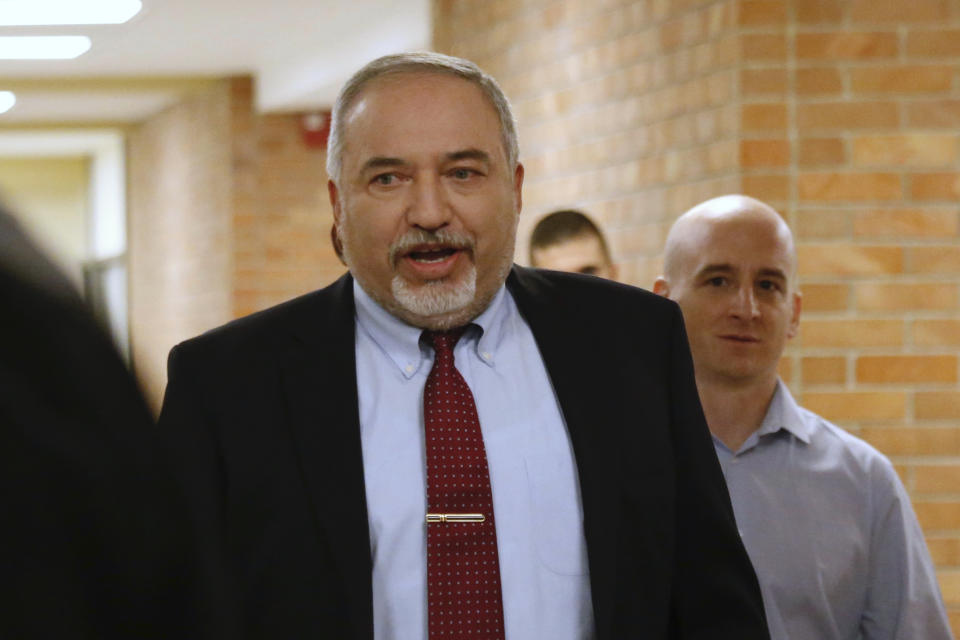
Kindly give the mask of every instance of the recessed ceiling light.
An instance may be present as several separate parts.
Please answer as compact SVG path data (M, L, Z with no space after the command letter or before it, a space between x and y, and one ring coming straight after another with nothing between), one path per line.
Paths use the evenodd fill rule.
M13 92L9 91L0 91L0 115L10 110L16 102L16 98Z
M91 24L119 24L127 21L140 11L143 3L139 0L0 0L0 25L7 26L64 25Z
M0 59L18 59L22 60L35 59L72 59L81 55L90 49L91 43L90 38L85 36L9 36L0 38Z

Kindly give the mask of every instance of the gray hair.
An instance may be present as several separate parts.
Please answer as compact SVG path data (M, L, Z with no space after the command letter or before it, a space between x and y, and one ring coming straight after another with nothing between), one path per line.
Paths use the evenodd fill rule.
M352 76L340 90L332 111L326 166L328 175L335 183L339 184L344 143L343 132L346 116L368 84L375 79L383 76L407 73L445 74L461 78L478 86L496 110L500 124L502 143L507 156L509 171L516 166L519 154L517 127L508 99L493 77L483 71L474 63L464 59L431 52L416 52L383 56L367 64Z

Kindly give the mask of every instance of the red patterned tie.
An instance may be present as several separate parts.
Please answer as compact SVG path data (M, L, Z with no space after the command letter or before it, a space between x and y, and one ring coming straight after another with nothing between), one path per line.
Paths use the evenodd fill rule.
M428 510L427 519L427 547L429 638L433 640L504 640L502 600L495 524L489 475L484 445L473 395L454 363L453 348L467 327L461 327L450 331L441 332L425 331L424 335L434 348L435 360L425 386L424 399Z

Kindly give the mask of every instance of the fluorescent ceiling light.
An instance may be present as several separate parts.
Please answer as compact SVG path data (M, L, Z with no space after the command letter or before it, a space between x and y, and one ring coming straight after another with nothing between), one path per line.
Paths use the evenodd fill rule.
M35 59L72 59L81 55L90 49L91 43L90 38L83 36L11 36L7 37L0 37L0 59L18 59L22 60Z
M16 98L13 92L7 91L0 91L0 115L10 110L16 102Z
M142 4L140 0L0 0L0 26L68 25L91 24L119 24L127 21L140 11Z

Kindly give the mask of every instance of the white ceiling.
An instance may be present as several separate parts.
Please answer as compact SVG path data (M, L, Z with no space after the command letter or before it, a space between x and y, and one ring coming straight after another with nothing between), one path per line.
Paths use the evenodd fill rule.
M430 0L144 0L141 12L126 24L65 27L0 27L0 35L89 35L92 40L91 50L73 61L0 61L0 90L14 90L18 105L0 117L0 126L33 126L47 123L92 125L136 122L167 106L183 93L211 78L251 73L256 79L258 108L262 111L297 111L328 107L341 83L362 64L384 53L428 48L430 40Z

